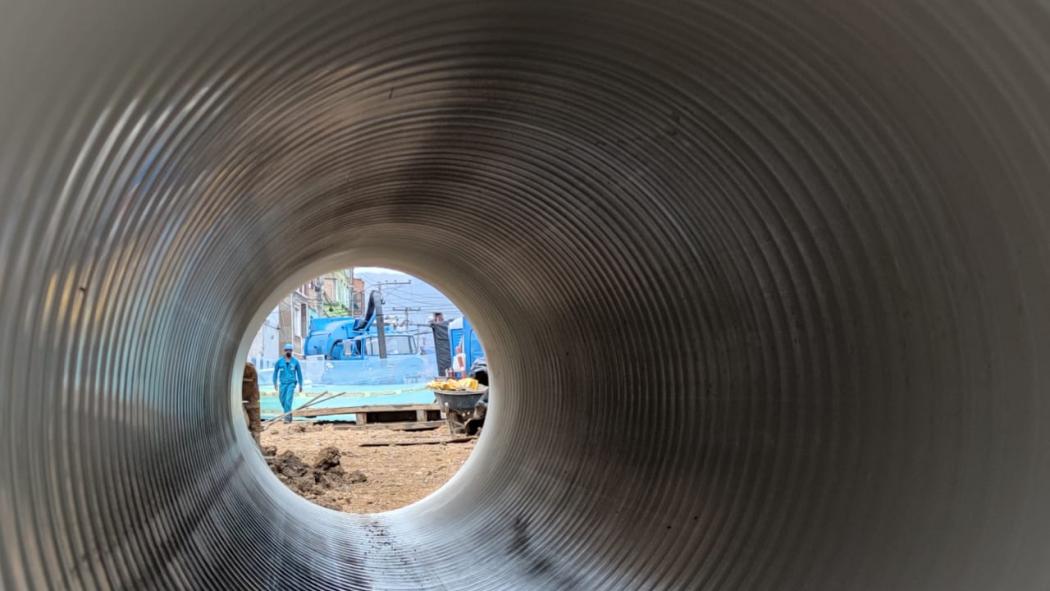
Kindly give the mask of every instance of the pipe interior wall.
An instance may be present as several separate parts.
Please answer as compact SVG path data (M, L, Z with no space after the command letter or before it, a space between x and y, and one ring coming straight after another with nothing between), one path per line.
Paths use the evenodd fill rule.
M1036 1L932 1L458 2L80 2L76 6L5 0L0 28L0 330L0 579L4 588L697 589L1044 589L1050 587L1050 474L1048 194L1050 187L1050 13ZM243 425L233 397L249 333L282 291L315 271L353 264L397 266L443 288L475 320L489 351L496 392L484 438L464 468L438 493L405 509L375 515L339 515L301 500L269 474Z

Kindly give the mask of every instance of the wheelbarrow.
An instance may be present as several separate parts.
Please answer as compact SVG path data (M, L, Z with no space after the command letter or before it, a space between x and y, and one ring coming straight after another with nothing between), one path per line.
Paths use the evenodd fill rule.
M467 432L471 430L476 431L477 427L470 429L468 424L477 424L479 420L484 421L485 408L478 409L478 402L487 394L488 388L476 390L432 390L435 396L436 401L445 414L450 433L454 435L461 433L474 434Z

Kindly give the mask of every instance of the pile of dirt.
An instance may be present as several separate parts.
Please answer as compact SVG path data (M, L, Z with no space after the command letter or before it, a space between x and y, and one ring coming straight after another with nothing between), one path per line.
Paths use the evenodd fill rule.
M367 476L359 471L346 472L341 463L341 453L338 448L330 446L321 450L312 465L307 465L301 458L291 451L285 451L277 456L275 446L266 446L262 451L271 453L265 456L271 470L284 484L304 497L319 505L336 510L344 510L344 506L349 502L351 485L367 481Z
M287 428L289 432L298 433L305 433L316 432L324 430L324 426L318 424L314 424L302 422L289 424Z
M297 423L289 425L277 423L262 433L264 455L275 456L277 451L293 451L309 468L323 457L322 450L330 446L340 450L340 465L345 472L342 486L324 492L326 502L340 504L344 512L371 513L396 509L420 500L436 490L450 478L466 460L475 446L475 440L452 443L447 428L408 432L399 429L367 426L361 427L332 424L305 424L300 429ZM347 482L355 469L368 475L358 477L361 483ZM410 441L428 445L396 445L390 443ZM312 488L319 490L316 481Z

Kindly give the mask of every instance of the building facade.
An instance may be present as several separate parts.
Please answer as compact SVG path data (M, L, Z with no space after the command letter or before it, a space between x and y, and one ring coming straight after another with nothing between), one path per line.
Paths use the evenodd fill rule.
M279 306L268 314L249 348L248 361L252 363L260 370L272 367L274 361L279 357L282 344L280 337Z
M351 270L340 270L323 275L321 279L324 300L323 305L326 316L341 316L352 315L353 288Z
M353 316L362 316L365 310L365 283L363 279L354 277L351 283L352 296L351 297L351 311Z
M364 281L354 278L352 268L329 273L299 286L279 303L267 317L254 338L248 354L249 360L261 369L268 367L282 354L282 348L285 343L292 343L295 355L302 357L311 319L320 317L360 315L364 308Z
M324 315L322 283L319 278L298 287L295 291L281 301L277 307L278 319L278 330L281 346L286 343L291 343L295 354L300 357L303 353L306 338L308 334L310 320Z

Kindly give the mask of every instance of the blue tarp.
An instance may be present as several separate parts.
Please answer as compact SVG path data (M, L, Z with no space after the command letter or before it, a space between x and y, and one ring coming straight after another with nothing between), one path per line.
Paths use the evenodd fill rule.
M433 355L392 355L384 359L375 357L347 360L307 360L303 366L307 379L318 385L372 385L424 383L437 376L437 364Z
M346 391L346 395L324 400L312 408L330 408L352 406L370 406L400 404L428 404L434 402L434 394L425 388L425 384L408 384L401 386L350 386L346 387L316 386L307 388L303 394L297 394L293 401L293 408L298 408L322 392ZM265 420L281 414L281 408L278 398L271 394L265 393L260 399L262 418ZM355 416L351 415L335 415L323 417L324 420L343 421L355 420Z

